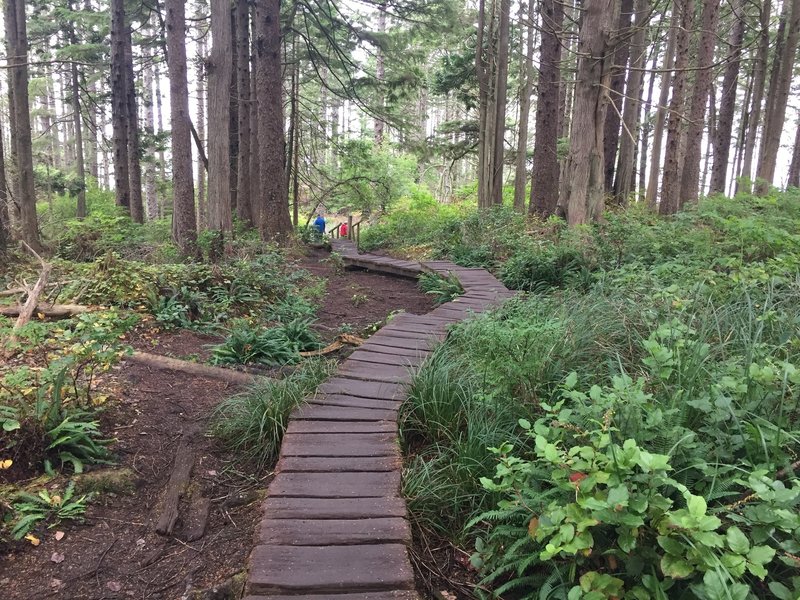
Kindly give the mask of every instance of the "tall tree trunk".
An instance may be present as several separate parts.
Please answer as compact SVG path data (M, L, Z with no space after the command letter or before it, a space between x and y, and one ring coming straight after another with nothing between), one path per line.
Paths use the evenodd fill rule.
M75 135L76 170L79 186L76 210L76 215L79 220L87 217L85 167L84 160L82 115L80 97L80 80L77 62L71 61L70 69L71 73L72 101L73 119ZM70 20L69 29L69 41L73 46L77 46L78 41L74 25ZM67 4L69 12L73 10L72 1Z
M641 132L641 140L639 154L639 194L646 199L647 187L647 169L648 159L649 137L652 126L650 119L656 74L655 71L658 64L658 58L660 46L658 38L655 39L652 55L652 66L648 86L647 99L644 105Z
M238 125L239 121L239 104L237 74L238 70L238 57L235 46L238 36L236 18L235 1L231 0L229 8L229 18L231 25L231 40L230 63L231 72L229 90L229 183L231 218L237 213L238 197L238 191L237 187L238 177L239 143Z
M492 174L491 204L501 205L503 201L504 165L505 146L504 142L508 75L510 14L510 0L500 0L500 15L497 65L495 83L495 96L494 131L495 139L493 145Z
M208 68L208 98L210 118L208 122L208 156L209 160L208 185L208 226L211 231L231 232L230 161L230 122L225 116L229 115L230 103L232 36L231 27L230 4L229 0L211 0L211 31L213 43Z
M520 213L525 213L525 207L527 176L527 148L530 102L533 86L534 73L533 56L535 21L534 0L528 0L527 13L527 24L520 29L525 33L525 37L520 39L520 75L519 102L520 112L516 162L514 197L514 209ZM524 4L520 4L520 20L524 22Z
M562 86L560 65L561 61L561 43L559 35L563 26L564 14L563 4L558 0L541 0L540 10L542 21L539 80L537 86L537 99L535 132L529 213L547 217L555 212L558 199L559 181L559 165L557 148L560 131L559 124L560 95Z
M186 29L185 4L182 0L165 0L169 79L170 83L170 100L173 176L173 237L184 255L193 255L197 254L196 239L197 232L194 198L190 122L185 34Z
M8 208L8 185L6 171L4 146L5 144L2 123L0 120L0 255L5 251L11 238L11 227L10 216Z
M285 144L282 90L282 69L280 19L280 0L256 0L256 39L257 67L256 72L260 145L260 164L261 187L258 199L265 213L262 232L263 237L268 240L285 241L292 229L288 206L288 193L285 176Z
M686 100L687 68L689 64L690 44L690 33L693 24L694 8L694 0L676 0L674 18L681 20L676 43L675 75L672 84L672 95L669 107L669 116L667 124L667 138L661 196L658 210L662 214L674 214L680 206L681 169L683 164L682 155L682 145L684 112Z
M207 119L206 112L208 97L206 91L206 62L208 58L207 51L207 30L201 32L198 27L197 52L195 66L197 101L197 130L200 146L207 148L207 140L206 127ZM206 167L202 160L198 160L196 164L197 204L197 219L198 231L203 231L207 229L209 224L209 204L206 193L207 173Z
M476 76L478 84L479 135L478 146L478 207L485 207L489 205L491 184L489 164L490 146L494 136L489 135L490 93L490 62L487 52L491 53L492 46L491 35L486 36L486 5L485 0L479 0L476 51ZM486 38L489 39L488 49L484 48Z
M570 147L561 181L559 205L565 212L569 225L578 225L599 219L602 215L604 190L604 130L608 97L605 90L609 88L613 61L613 48L609 46L610 37L619 17L620 5L618 0L585 0L582 6L584 11L578 46L578 63L570 138Z
M158 216L158 206L155 165L153 142L155 134L155 123L153 89L153 57L150 51L143 75L143 82L144 90L143 97L145 124L145 131L150 142L147 153L148 159L145 164L144 174L145 182L145 212L148 220L155 220Z
M238 99L238 130L239 146L237 176L237 203L236 207L238 219L249 227L253 227L254 223L251 207L250 194L251 129L250 64L249 6L247 0L237 0L236 8L237 28L236 48L237 56L237 76L236 80Z
M795 63L795 57L800 36L800 0L787 0L784 6L786 17L786 36L781 51L776 48L775 65L776 79L775 90L767 100L767 106L760 150L755 193L761 196L766 195L774 179L777 161L777 156L784 127L785 116Z
M125 5L124 0L111 0L111 79L114 173L114 181L116 200L116 204L129 212L131 211L130 181L129 177L128 110L125 40L127 28L125 14Z
M792 159L789 169L787 181L787 187L791 187L800 188L800 117L796 124L796 131L793 150ZM2 202L2 198L0 198L0 202Z
M250 151L251 155L250 166L250 203L254 223L260 231L264 230L264 223L265 214L260 199L261 179L260 181L261 165L260 152L261 142L259 135L258 91L256 78L257 58L255 51L255 8L252 7L252 32L253 44L251 60L251 109L250 118L251 136Z
M141 152L139 130L138 112L132 50L132 35L130 23L125 26L125 60L127 123L128 133L127 137L128 149L130 197L130 213L134 222L143 223L144 217L142 194L142 176L140 156Z
M752 102L747 113L748 125L744 146L742 165L739 175L747 180L746 189L748 193L752 190L752 164L759 124L761 119L770 43L770 30L771 0L763 0L761 7L759 19L760 26L759 43L754 65L752 92ZM737 183L737 193L740 185Z
M18 236L36 251L42 250L39 238L33 171L32 142L28 87L28 42L25 9L25 3L19 0L5 0L4 22L6 31L7 64L9 71L10 122L12 138L12 159L15 169L14 195L18 211Z
M635 8L635 30L630 43L631 66L626 87L622 121L623 125L619 148L619 153L614 190L617 202L626 203L633 188L635 168L635 155L638 136L638 122L643 75L643 69L646 58L646 21L650 9L648 0L637 0ZM610 123L607 117L606 124Z
M299 178L298 174L300 150L299 146L300 136L300 115L299 111L300 77L299 59L297 52L297 36L292 37L292 53L291 100L291 111L290 144L291 150L290 157L291 165L287 160L287 173L291 173L291 181L287 181L287 190L292 189L292 223L294 228L298 228L299 220L299 197L298 188Z
M717 127L713 141L713 152L714 156L709 194L724 193L726 188L726 182L729 165L730 148L733 143L732 137L737 88L741 59L741 53L745 27L744 0L737 0L731 17L735 20L728 39L728 61L725 68L720 96Z
M161 62L155 63L155 101L157 112L157 125L159 134L164 132L164 114L161 81ZM158 157L160 179L163 185L166 181L166 158L164 148L164 144L162 143L159 150ZM164 207L166 200L163 195L159 204L159 216L164 216Z
M708 136L706 140L706 146L703 159L702 178L700 182L700 192L702 193L706 188L713 155L713 141L716 135L717 123L717 108L716 87L712 84L709 88L709 99Z
M673 12L668 38L667 47L665 51L664 64L660 87L659 100L653 132L652 150L650 154L650 170L646 193L646 201L649 207L655 208L657 200L661 163L662 143L667 112L667 106L673 74L672 70L675 59L675 52L679 28L678 21L680 17L679 12ZM677 10L678 2L673 10Z
M620 130L626 74L630 77L634 74L626 71L631 52L630 30L633 14L633 0L622 0L617 28L618 35L622 36L622 41L617 45L614 55L613 73L610 88L610 105L607 110L604 135L604 168L605 190L608 194L613 192L615 169L617 158L617 151L620 140Z
M382 46L385 42L384 37L387 25L386 21L387 17L386 12L387 6L385 1L378 5L378 31L380 35L380 42L376 51L376 81L379 92L379 96L377 100L379 113L384 109L384 97L383 88L385 76L384 51ZM376 116L374 122L374 142L376 147L380 148L383 146L385 129L385 122L381 116Z
M714 53L719 11L719 0L704 0L701 16L701 29L695 65L697 69L689 111L689 121L692 125L687 128L686 148L679 189L679 209L686 203L697 202L699 194L700 166L702 151L702 141L706 114L713 71ZM713 134L709 130L709 138Z

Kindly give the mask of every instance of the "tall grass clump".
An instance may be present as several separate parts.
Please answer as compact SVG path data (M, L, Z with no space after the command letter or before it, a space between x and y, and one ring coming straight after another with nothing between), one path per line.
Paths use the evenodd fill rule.
M270 466L277 458L291 412L303 403L306 397L313 392L320 383L330 375L331 364L323 360L308 360L302 367L280 380L263 378L245 391L227 399L218 406L211 418L210 432L238 460L263 468Z

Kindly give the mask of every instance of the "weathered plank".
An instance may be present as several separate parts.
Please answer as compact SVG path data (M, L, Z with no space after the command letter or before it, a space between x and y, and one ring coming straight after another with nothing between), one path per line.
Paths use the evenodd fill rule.
M275 519L266 519L261 522L259 533L259 543L266 545L316 546L365 544L376 543L392 543L411 544L411 535L408 523L405 519L397 517L345 520Z
M417 356L398 356L393 353L385 353L369 350L359 350L352 353L349 358L360 362L364 362L400 366L410 368L417 367L424 362L427 357Z
M392 420L376 421L337 421L305 420L296 420L290 421L286 431L287 434L314 434L325 433L338 434L361 433L395 433L397 429L396 421Z
M351 498L345 499L268 497L263 504L263 512L268 518L281 519L352 519L382 517L406 517L406 509L404 499L395 497L381 498Z
M356 361L347 361L340 366L340 373L346 376L371 381L379 381L397 383L410 383L413 377L409 369L404 367L371 363L360 363Z
M377 398L387 400L395 399L402 400L405 389L403 385L394 384L382 382L371 382L338 376L329 379L318 387L318 392L326 394L342 394L367 398Z
M352 408L367 408L397 411L401 404L401 400L383 400L372 398L365 398L341 394L317 394L314 396L307 398L307 402L312 405L333 406Z
M389 421L394 422L396 418L396 410L397 404L394 405L395 409L385 409L357 407L357 408L344 407L336 405L326 404L307 404L293 411L290 420L348 421Z
M250 592L255 594L272 591L288 592L293 594L366 591L376 591L402 589L413 590L414 578L407 558L405 544L370 544L347 546L306 546L264 545L256 547L251 557L250 580Z
M320 498L369 498L392 497L399 495L401 478L399 470L391 472L307 472L303 473L289 472L280 472L270 484L269 493L271 497Z
M285 434L282 446L282 454L286 456L327 456L331 457L340 456L395 456L399 453L395 435L383 433L378 434L363 433L359 434Z
M295 595L274 594L254 596L247 596L243 600L420 600L420 596L415 591L401 590L395 591L373 592L350 594L329 593L321 595L313 594L305 594L299 597Z
M402 466L402 460L397 454L396 456L374 457L307 457L285 456L280 459L277 466L277 472L296 472L300 473L319 472L379 472L399 470Z

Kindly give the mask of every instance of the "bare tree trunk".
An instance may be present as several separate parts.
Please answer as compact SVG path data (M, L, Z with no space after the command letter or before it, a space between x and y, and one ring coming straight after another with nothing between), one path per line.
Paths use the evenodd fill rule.
M231 220L237 212L238 200L238 191L237 187L238 177L239 143L238 125L239 121L239 104L237 74L238 70L238 56L236 51L237 29L235 5L235 1L231 0L229 8L229 18L231 25L231 42L230 63L231 73L229 89L229 184Z
M558 199L559 181L559 165L557 148L560 131L559 126L560 98L562 85L560 65L561 61L561 42L558 36L563 26L564 14L563 4L558 0L541 0L542 29L540 55L540 72L537 87L537 98L535 139L531 180L530 213L546 217L555 212Z
M80 95L79 76L77 64L73 61L71 64L72 86L73 98L72 98L75 135L76 169L79 185L76 215L78 219L82 219L87 216L86 195L86 185L83 144L82 123L80 101ZM78 44L73 32L73 44Z
M256 80L257 58L253 43L253 53L251 57L251 111L250 116L251 138L250 150L251 154L250 167L250 195L251 211L255 225L263 232L265 212L260 202L261 170L260 148L261 144L259 137L258 89ZM255 8L252 8L252 24L253 42L255 42Z
M292 36L292 58L291 95L290 101L291 107L290 130L289 129L291 151L287 162L287 173L291 176L287 180L287 190L292 189L292 223L294 228L298 228L299 218L299 198L298 187L299 179L298 175L300 150L299 146L300 134L299 96L300 76L299 59L297 53L297 36Z
M206 129L207 118L206 113L208 98L206 91L206 73L207 47L206 37L207 31L198 31L197 50L195 67L197 98L197 131L200 145L206 148L208 147ZM198 160L196 165L197 197L197 219L198 231L203 231L207 229L209 224L209 209L206 191L206 167L202 160Z
M762 196L767 194L774 179L777 161L777 157L784 125L787 104L790 92L796 52L800 35L800 0L787 0L784 6L784 12L786 16L786 35L783 47L780 51L776 48L775 63L776 82L774 91L767 100L767 108L765 114L765 122L759 156L755 193Z
M649 9L649 0L637 0L635 10L635 30L630 43L631 67L628 77L623 110L622 129L614 190L617 202L626 203L632 190L634 182L636 144L638 139L638 122L643 75L643 69L646 58L646 47L645 43L647 30L645 21L648 17Z
M689 63L690 37L694 13L694 0L676 0L674 18L681 20L677 36L676 47L675 74L672 84L672 95L669 108L670 113L667 124L667 138L662 187L659 209L660 214L674 214L680 207L680 193L682 160L683 114L686 102L687 67Z
M209 105L208 140L209 166L208 181L208 227L212 231L230 232L232 228L231 217L230 174L230 123L227 117L230 109L230 100L232 39L230 5L229 0L211 0L211 31L213 43L208 68L208 101Z
M504 165L505 146L504 142L508 73L509 50L510 8L510 0L501 0L500 15L497 65L495 84L495 98L494 131L495 139L493 145L491 204L501 205L503 201Z
M384 107L383 87L385 76L384 51L379 43L376 52L376 82L379 88L378 109L380 112ZM376 147L381 148L384 142L385 122L381 117L376 117L374 121L374 142ZM387 7L386 2L382 2L378 7L378 31L381 37L381 44L384 43L383 38L386 31L386 11Z
M157 112L157 125L159 134L164 132L164 115L162 94L161 81L161 62L155 64L155 101ZM166 158L163 143L158 154L158 158L160 175L160 179L162 183L166 182ZM164 216L164 212L165 198L162 197L159 203L159 216Z
M706 188L713 155L713 141L716 135L717 121L717 109L716 90L713 84L709 87L709 104L708 135L706 141L706 146L703 159L702 178L700 182L700 193L702 194Z
M748 111L748 127L744 145L744 153L740 176L747 179L746 187L748 194L752 189L752 163L758 131L758 128L761 118L770 43L770 29L771 0L763 0L759 17L760 26L759 45L754 64L754 68L752 92L752 102ZM740 185L737 183L737 193Z
M489 117L490 111L489 107L490 85L490 62L485 49L485 38L489 37L489 48L492 49L491 37L486 35L486 11L485 0L479 0L477 35L476 52L476 76L478 84L479 135L478 146L478 205L482 208L489 205L491 183L488 157L491 156L489 146L494 137L489 135Z
M719 0L704 0L701 16L701 29L696 62L697 69L689 112L690 125L687 129L687 140L679 191L679 208L686 204L698 201L702 147L702 139L713 71L714 53L719 11ZM709 137L713 136L710 129Z
M662 143L667 111L667 106L672 79L672 70L675 58L675 51L678 34L678 13L673 13L664 60L664 68L660 84L660 92L653 134L652 150L650 154L650 171L646 193L646 201L649 207L655 208L657 200L661 162Z
M621 6L617 28L617 35L622 36L622 41L617 45L614 55L613 71L609 93L610 97L610 105L607 110L604 135L604 169L605 191L609 193L613 192L614 186L615 167L617 160L617 151L620 140L620 130L626 74L634 75L626 71L631 52L630 30L633 14L633 0L621 0Z
M249 9L247 0L237 0L236 8L237 28L236 50L237 54L237 91L239 99L238 104L238 128L239 146L237 176L237 217L250 228L254 225L250 196L251 127L250 68L250 60Z
M787 181L787 187L800 187L800 118L799 118L796 125L796 131L792 159L789 169ZM2 198L0 196L0 202L2 202Z
M192 168L192 160L185 35L186 28L185 3L181 0L165 0L169 78L170 82L170 93L174 204L173 217L173 237L184 255L195 255L197 251L196 242L196 222Z
M527 176L527 148L530 102L533 86L534 73L533 56L535 21L534 0L528 0L527 25L521 29L525 34L525 38L520 38L520 77L519 100L520 112L516 162L514 197L514 208L517 212L524 213L525 207ZM520 4L520 20L524 22L524 4Z
M262 236L268 240L285 241L292 229L288 206L288 193L285 176L285 144L282 89L282 67L280 23L280 0L256 0L256 41L257 67L256 72L260 145L260 167L261 187L258 199L266 214L262 226Z
M8 207L8 186L5 161L4 140L4 134L1 119L0 122L0 255L5 251L11 238L11 225Z
M569 225L577 225L597 220L602 216L604 189L604 131L608 96L606 90L609 86L612 73L613 55L609 42L613 30L619 18L620 5L618 0L586 0L583 4L583 23L579 34L577 75L575 89L575 103L573 107L569 154L566 161L559 194L559 206L564 210Z
M135 78L133 64L131 28L129 22L125 28L125 62L127 122L128 133L127 138L128 148L130 199L130 209L132 221L141 224L144 220L144 213L142 195L142 177L140 157L141 150L139 132L138 111L136 97Z
M125 33L127 28L125 16L124 0L112 0L111 7L111 77L114 172L114 182L117 205L130 212L131 206L129 170L128 117L126 61L125 52Z
M725 193L727 175L729 164L730 149L733 142L732 136L737 86L741 61L741 55L745 24L745 18L743 12L745 8L745 0L737 0L735 4L732 17L734 21L728 41L729 60L725 68L720 96L720 101L717 127L713 142L713 150L714 158L709 193Z
M7 62L9 73L10 120L12 137L12 159L15 169L14 195L18 210L18 236L37 252L42 250L39 238L33 171L32 142L28 87L28 43L25 10L25 3L18 0L5 0L4 22L6 31Z
M649 141L649 135L652 128L650 121L650 116L652 105L656 75L655 71L658 63L659 45L656 39L652 59L652 64L648 87L647 98L644 108L641 131L641 143L639 155L640 166L639 171L639 194L646 198L647 188L647 168Z
M153 153L153 141L155 134L155 123L153 89L153 75L152 54L151 52L143 73L143 83L144 89L143 98L145 122L145 131L151 144L148 148L148 159L145 164L144 174L145 182L145 212L148 220L155 220L158 216L158 204L156 182L155 163Z

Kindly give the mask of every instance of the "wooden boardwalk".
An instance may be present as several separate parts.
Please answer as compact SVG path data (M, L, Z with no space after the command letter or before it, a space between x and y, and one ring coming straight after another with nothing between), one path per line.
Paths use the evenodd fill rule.
M435 344L444 338L447 326L513 296L492 274L482 269L466 269L446 261L418 263L359 253L350 241L336 239L334 247L348 266L415 278L424 271L458 276L466 294L422 316L400 314L340 364L337 374L319 387L316 394L292 414L282 446L275 477L269 487L256 547L250 557L247 600L323 600L419 600L407 551L411 538L401 486L401 458L397 440L397 413L415 368L423 362Z

